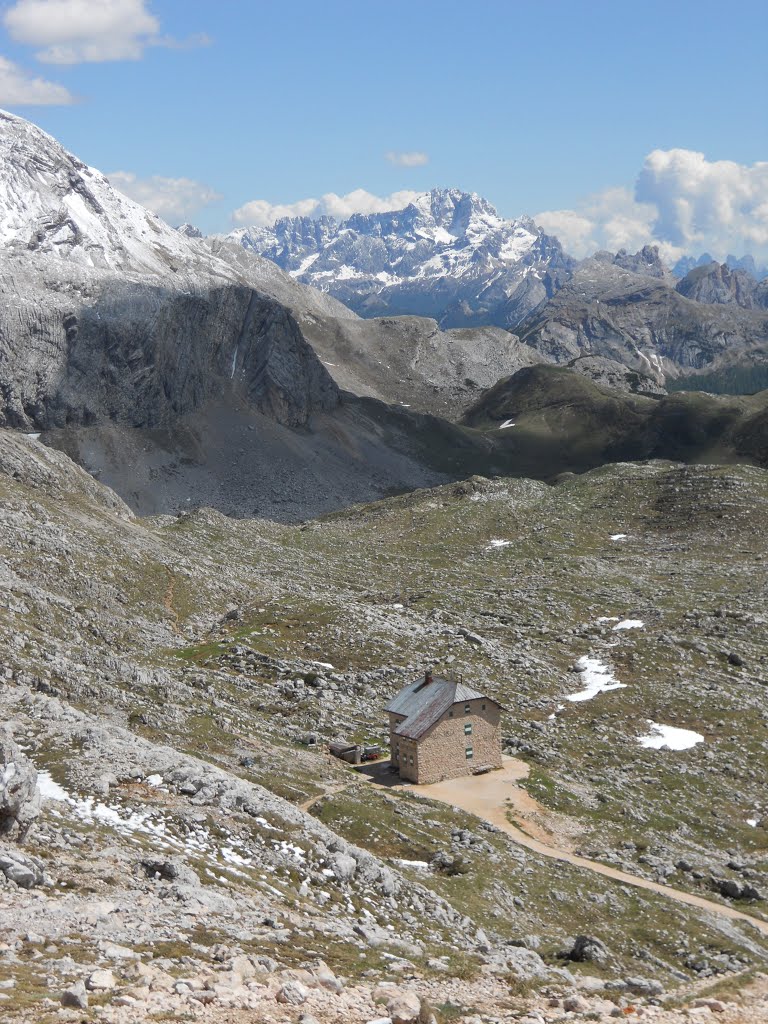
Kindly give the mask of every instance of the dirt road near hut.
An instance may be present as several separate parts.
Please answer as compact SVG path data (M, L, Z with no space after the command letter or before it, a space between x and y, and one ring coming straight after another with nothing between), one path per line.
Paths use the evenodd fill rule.
M718 916L749 923L764 934L768 934L768 922L729 906L628 873L578 855L564 847L569 829L558 822L558 817L538 803L519 784L529 774L529 767L524 761L504 756L504 768L479 776L468 776L431 784L409 787L414 795L439 801L462 809L494 825L507 834L518 844L542 855L566 862L634 887L654 892L673 900Z

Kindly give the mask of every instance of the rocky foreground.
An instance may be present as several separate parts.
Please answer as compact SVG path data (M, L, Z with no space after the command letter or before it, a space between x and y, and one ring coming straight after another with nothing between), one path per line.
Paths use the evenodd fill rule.
M764 557L767 491L761 469L628 463L561 480L555 487L532 481L477 478L379 502L295 526L229 519L209 509L143 520L63 455L32 439L0 433L0 624L5 638L0 665L0 991L3 1021L162 1019L328 1021L635 1019L765 1020L766 889ZM677 903L527 849L477 816L402 789L376 787L321 751L331 738L382 740L386 699L427 663L481 682L509 709L504 724L505 746L530 768L521 790L535 826L584 856L743 913L739 920ZM651 721L699 735L689 750L644 747ZM595 661L620 684L577 701ZM307 731L317 734L320 751L301 744Z

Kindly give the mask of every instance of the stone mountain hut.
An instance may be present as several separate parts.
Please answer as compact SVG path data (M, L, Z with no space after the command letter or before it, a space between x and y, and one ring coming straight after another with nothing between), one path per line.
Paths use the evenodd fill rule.
M425 784L502 767L500 715L503 708L499 703L463 683L433 677L431 672L426 672L424 677L404 687L386 706L390 721L390 745L392 766L398 768L401 778L419 784Z

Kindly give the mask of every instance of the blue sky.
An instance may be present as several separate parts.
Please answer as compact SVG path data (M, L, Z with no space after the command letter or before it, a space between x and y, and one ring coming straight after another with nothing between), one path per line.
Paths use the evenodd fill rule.
M676 199L655 193L671 175L679 191L696 163L699 191L711 192L723 176L708 169L726 160L745 170L747 187L762 196L763 176L749 169L768 158L766 119L768 4L747 0L732 8L709 0L632 3L576 0L541 3L441 0L390 0L386 4L324 0L6 0L2 9L0 104L37 122L83 159L106 172L123 172L122 185L169 217L182 211L207 231L231 228L233 212L256 200L291 206L301 200L362 190L376 197L451 185L486 196L503 215L569 213L551 222L578 234L576 217L593 225L597 242L611 217L633 224L638 238L658 220L658 206ZM650 153L687 150L706 159L653 166L639 201L654 208L637 211L636 181ZM710 239L706 229L684 231L668 223L657 230L693 245ZM159 178L184 181L176 208ZM748 236L744 241L759 250L761 235ZM395 154L414 154L403 167Z

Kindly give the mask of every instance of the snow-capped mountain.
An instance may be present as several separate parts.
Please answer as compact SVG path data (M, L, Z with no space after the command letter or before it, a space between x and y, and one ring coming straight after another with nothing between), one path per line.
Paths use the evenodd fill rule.
M552 294L574 266L555 237L545 235L531 219L504 220L484 198L452 189L433 189L400 211L366 215L358 214L340 222L332 218L283 218L270 228L240 228L226 237L271 260L298 280L330 293L363 316L410 314L433 317L444 327L490 324L512 328L541 301Z
M202 238L200 232L188 225L181 232L115 189L103 173L85 164L35 124L0 109L0 249L6 258L21 258L27 271L67 267L69 276L81 275L84 280L97 281L105 275L119 274L122 280L153 280L175 289L203 282L247 284L289 306L301 317L304 312L345 317L353 314L327 296L302 287L270 261L251 254L245 260L240 246Z
M28 250L57 255L81 266L108 270L146 272L168 271L189 253L184 238L156 216L114 190L105 176L72 156L54 139L29 122L6 112L0 112L0 245L15 250Z

